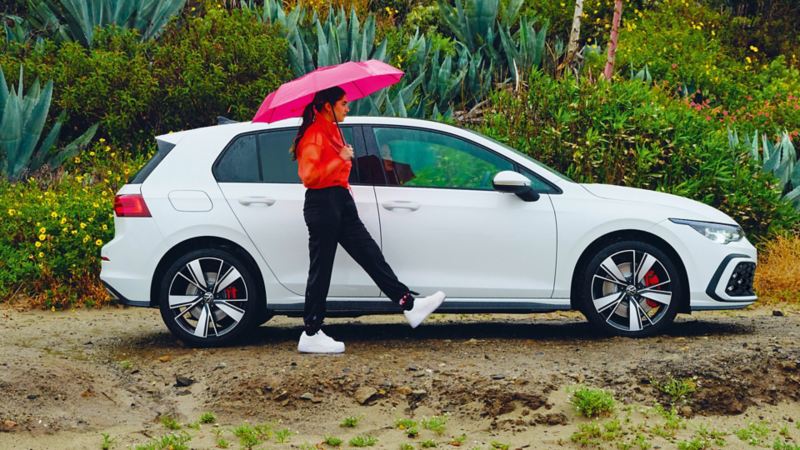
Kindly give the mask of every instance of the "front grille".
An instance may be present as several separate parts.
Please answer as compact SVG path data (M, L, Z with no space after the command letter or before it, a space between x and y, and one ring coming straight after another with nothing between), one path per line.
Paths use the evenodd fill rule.
M755 295L753 289L753 282L756 264L752 262L740 262L734 269L732 274L729 280L725 291L727 295L732 297L745 296L751 296Z

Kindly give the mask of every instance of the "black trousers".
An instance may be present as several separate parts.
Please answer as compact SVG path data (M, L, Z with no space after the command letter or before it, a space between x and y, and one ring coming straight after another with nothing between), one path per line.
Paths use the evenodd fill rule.
M349 190L343 187L331 187L320 189L308 189L305 194L304 217L309 233L309 245L310 265L305 295L304 316L305 332L310 335L316 333L321 327L325 317L326 304L337 245L341 244L348 253L367 273L377 285L393 302L398 303L409 291L408 287L399 281L397 277L385 260L380 248L371 236L359 217L355 203Z

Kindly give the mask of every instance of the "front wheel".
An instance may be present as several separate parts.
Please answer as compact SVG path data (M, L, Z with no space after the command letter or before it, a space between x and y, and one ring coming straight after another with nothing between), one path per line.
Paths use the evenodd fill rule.
M205 347L226 345L236 340L258 323L260 312L259 306L260 298L254 277L245 263L237 256L225 250L212 248L193 251L180 257L170 266L162 280L159 292L159 304L162 318L169 329L176 337L193 346Z
M637 241L622 241L607 246L589 260L580 279L578 290L578 302L583 313L594 326L609 334L632 337L644 337L660 333L673 322L683 298L683 287L676 262L659 248L648 243Z

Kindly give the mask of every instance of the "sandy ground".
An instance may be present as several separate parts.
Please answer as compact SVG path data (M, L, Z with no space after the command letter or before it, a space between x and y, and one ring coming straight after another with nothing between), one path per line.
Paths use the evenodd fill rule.
M217 448L220 438L234 448L243 448L234 428L267 424L273 432L254 448L334 448L322 443L330 435L343 439L342 448L354 448L348 441L357 436L372 436L378 441L371 448L399 449L405 443L415 448L580 448L578 433L594 421L580 416L569 400L578 385L608 389L617 401L613 413L595 420L605 433L586 440L591 448L678 448L680 442L694 440L697 448L757 448L736 435L750 431L752 441L771 449L776 441L794 450L800 443L800 310L759 307L752 310L681 315L667 335L637 340L599 336L575 312L540 315L436 315L415 331L407 327L399 315L329 320L328 334L347 342L347 353L335 356L301 355L296 352L296 339L300 332L300 319L276 318L259 328L240 346L216 349L187 349L167 332L157 310L115 307L95 311L19 312L5 307L0 312L0 449L101 448L104 433L113 441L112 448L129 448L154 442L171 433L186 433L188 448ZM671 379L686 380L696 389L678 400L657 387ZM417 421L418 436L412 438L395 424L400 418ZM436 416L446 421L439 434L422 424ZM654 406L675 407L681 415L671 421ZM216 424L196 424L203 412L214 412ZM183 429L170 432L162 422L173 417ZM347 416L359 419L354 428L339 426ZM281 444L274 431L283 429L292 432Z

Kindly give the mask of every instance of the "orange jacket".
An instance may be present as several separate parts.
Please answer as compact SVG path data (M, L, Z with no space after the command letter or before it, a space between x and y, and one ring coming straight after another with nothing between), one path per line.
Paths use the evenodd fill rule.
M341 158L339 153L344 144L336 124L317 114L314 121L305 132L298 144L296 150L298 165L298 174L305 187L311 189L318 189L335 186L350 187L348 181L352 163Z

